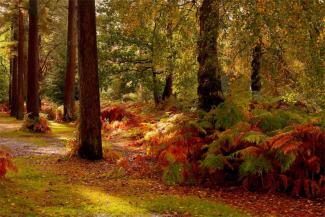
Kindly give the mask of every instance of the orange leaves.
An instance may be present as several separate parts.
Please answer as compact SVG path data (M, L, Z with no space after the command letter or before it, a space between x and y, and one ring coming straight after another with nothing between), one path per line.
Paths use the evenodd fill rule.
M8 170L17 171L17 169L13 164L11 160L11 157L9 153L3 150L0 150L0 177L1 177L5 176Z

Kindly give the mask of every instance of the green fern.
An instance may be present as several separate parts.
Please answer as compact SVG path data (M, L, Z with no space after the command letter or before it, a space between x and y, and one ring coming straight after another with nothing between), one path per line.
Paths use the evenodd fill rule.
M239 122L245 119L244 114L241 108L232 103L226 102L221 104L216 108L211 110L210 112L206 114L204 119L208 121L214 125L215 129L221 130L225 130L230 128L232 127Z
M269 137L261 132L255 131L251 131L247 133L242 139L242 141L248 142L254 144L258 145L259 144L264 143L268 138Z
M208 154L204 160L202 161L201 166L205 167L206 168L212 169L223 170L225 165L224 163L226 159L225 156L224 156L220 154L216 155L212 154Z
M263 156L256 156L258 157L252 156L247 156L244 160L244 161L240 166L240 170L239 168L240 174L243 176L252 175L261 175L264 173L266 173L272 169L272 165L270 161L268 160Z
M286 154L285 154L281 151L277 151L275 156L276 160L278 160L281 165L281 171L284 172L288 170L294 162L296 158L296 155L294 153Z
M177 184L182 183L184 182L184 178L183 173L184 169L184 165L180 163L172 163L174 164L169 164L169 166L164 169L163 172L163 179L165 183L169 185L173 185Z
M308 121L308 119L306 116L295 111L287 111L279 109L275 110L268 111L261 109L256 109L252 111L253 117L251 121L253 125L258 125L265 133L270 134L274 131L284 128L293 124L300 124L304 123Z

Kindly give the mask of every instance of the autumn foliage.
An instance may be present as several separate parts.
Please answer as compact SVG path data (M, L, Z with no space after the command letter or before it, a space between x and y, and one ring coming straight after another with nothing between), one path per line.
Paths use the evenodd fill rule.
M9 169L10 170L16 171L17 169L14 165L11 160L11 158L10 154L6 151L0 149L0 178L5 176Z

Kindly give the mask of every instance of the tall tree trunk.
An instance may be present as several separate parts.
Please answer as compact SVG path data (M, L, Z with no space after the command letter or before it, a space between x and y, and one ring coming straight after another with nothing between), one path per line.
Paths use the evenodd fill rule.
M173 78L174 66L174 62L175 56L173 48L173 24L172 20L168 23L167 28L167 38L169 46L169 49L170 53L167 59L168 65L168 74L166 78L166 81L164 91L162 96L162 100L165 100L169 98L173 93Z
M101 133L100 110L99 80L98 75L97 39L96 38L96 23L95 0L78 0L78 8L79 30L78 34L79 38L78 48L79 52L79 60L80 96L80 119L79 148L78 153L81 158L92 160L102 159L102 144Z
M198 80L198 84L199 108L208 111L214 106L217 106L224 101L221 82L221 72L219 67L218 58L218 50L217 43L219 27L219 0L204 0L200 9L200 38L198 42L198 46L199 54L198 59L199 65Z
M251 89L254 97L255 94L260 92L261 88L261 76L260 72L261 68L262 47L262 46L261 42L258 42L254 48L253 50L251 66L252 67L251 80Z
M64 103L64 118L67 122L73 120L75 109L74 92L75 78L77 67L77 0L69 0L68 19L68 27L67 50L67 64L65 80Z
M18 30L19 28L18 37L18 92L17 115L17 119L22 120L24 116L24 78L26 66L25 66L24 45L25 39L24 20L23 13L21 8L21 0L20 0L18 5L19 9L18 22Z
M8 91L9 97L9 108L11 111L12 105L12 68L13 70L12 65L12 60L10 56L9 63L9 77L10 75L9 80L9 87Z
M14 55L12 58L12 86L11 84L12 92L12 99L11 116L16 117L17 113L18 103L18 76L17 69L18 69L17 55L16 50L17 52L17 46L15 45L13 49ZM17 34L17 19L15 18L12 24L13 37L13 41L15 41L16 42L18 37Z
M40 79L39 70L39 38L38 17L39 19L38 10L38 0L29 0L29 32L28 55L28 79L27 102L27 112L30 113L31 117L38 117L40 109L39 100L39 77Z

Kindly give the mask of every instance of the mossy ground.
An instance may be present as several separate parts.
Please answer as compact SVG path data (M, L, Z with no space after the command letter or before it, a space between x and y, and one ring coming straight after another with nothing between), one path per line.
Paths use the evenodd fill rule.
M5 179L0 179L0 216L6 217L21 216L158 216L163 213L172 216L248 216L243 212L223 203L213 199L202 199L197 196L189 194L179 194L173 191L167 191L168 187L156 180L140 179L129 177L116 178L112 179L109 175L114 169L114 165L106 162L88 162L73 158L69 159L59 156L27 156L15 158L14 162L18 168L18 172L9 172ZM74 126L69 124L60 124L51 122L52 131L48 134L33 134L16 130L0 132L0 137L16 138L18 142L31 142L36 145L50 145L45 138L55 138L61 140L73 138ZM21 123L2 115L0 119L0 123L14 124Z

